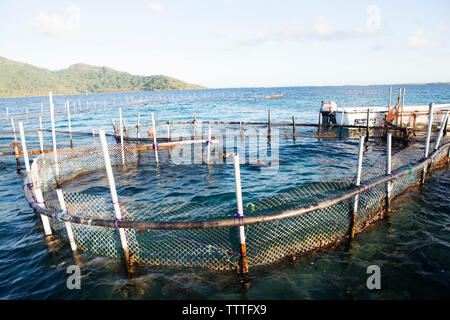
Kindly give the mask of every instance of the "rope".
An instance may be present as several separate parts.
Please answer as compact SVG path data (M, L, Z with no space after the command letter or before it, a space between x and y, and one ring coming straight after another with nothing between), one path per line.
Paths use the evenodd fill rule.
M30 191L33 187L33 183L31 182L26 184L25 183L24 188L25 186L29 188Z
M67 209L63 210L62 210L56 213L55 218L59 221L61 221L61 215L66 214L64 213L68 213L67 210Z
M117 223L123 219L116 218L114 222L114 225L115 229L119 229Z
M236 217L234 217L234 226L236 226L236 221L235 221L236 219L237 218L239 222L239 226L243 226L243 216L240 215L239 212L238 212Z
M28 202L28 203L30 207L31 209L33 204L43 205L44 203L45 202L34 201L30 201L32 202Z

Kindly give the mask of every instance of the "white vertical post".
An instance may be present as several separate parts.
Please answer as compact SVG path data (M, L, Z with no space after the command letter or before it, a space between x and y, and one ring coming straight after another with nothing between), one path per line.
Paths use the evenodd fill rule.
M171 140L171 132L170 125L170 121L168 121L167 128L167 136L169 143Z
M428 122L426 139L425 146L424 154L424 158L426 158L428 157L430 141L432 125L433 117L434 102L429 105L429 115Z
M23 123L21 122L19 122L19 128L21 140L22 148L24 159L25 166L27 174L29 175L30 171L30 167L27 149L23 127ZM29 178L31 178L30 176Z
M59 183L59 169L57 152L56 139L55 128L54 109L53 101L52 96L52 92L49 92L50 113L51 119L52 133L53 151L55 163L55 171L56 181L58 185Z
M44 147L43 134L42 121L42 117L39 117L40 131L39 129L38 134L40 145L41 154L42 153L44 153Z
M74 238L72 228L70 222L64 222L70 245L72 251L76 251L77 247ZM61 188L57 188L56 191L59 203L60 208L62 212L60 214L63 212L67 212L67 208L66 207L64 198L63 193Z
M40 146L40 150L42 155L44 153L43 138L42 131L38 131L38 135Z
M122 110L123 109L119 108L119 115L120 131L121 149L121 154L122 162L123 166L125 164L124 151L123 134L123 125L122 114Z
M339 133L340 139L342 136L342 127L344 122L345 110L343 107L341 110L342 117L341 115L340 128Z
M13 132L14 141L17 141L17 137L15 129L14 120L13 118L10 119L11 123Z
M22 145L22 149L24 157L25 166L29 183L33 183L33 192L35 199L37 203L41 208L45 208L44 200L40 186L35 185L35 181L32 181L31 172L26 144L25 136L22 122L19 122L19 127ZM52 233L48 217L44 215L40 214L41 219L44 229L45 235L51 235Z
M392 137L391 133L387 133L387 143L386 164L386 175L390 175L391 173L392 152ZM388 182L386 185L386 211L390 211L390 201L392 185L392 182Z
M362 163L363 159L364 139L364 136L360 136L359 146L358 153L358 162L357 167L356 182L355 186L359 186L361 181ZM358 207L359 199L359 195L356 195L355 197L353 209L350 238L354 238L356 228L356 224Z
M241 254L241 262L242 266L241 273L248 273L248 264L246 254L246 248L245 229L241 222L244 216L243 211L242 194L240 174L239 155L235 154L233 157L234 168L235 182L236 199L237 207L237 213L239 220L239 234Z
M122 217L120 208L112 170L108 149L106 139L105 133L103 129L99 129L99 138L102 146L104 157L105 163L105 167L110 188L110 191L115 214L117 221L121 220ZM118 228L119 232L121 243L123 250L125 259L128 265L129 259L129 254L127 242L124 230L123 228Z
M41 101L41 111L40 113L42 116L43 112L43 104Z
M402 100L402 104L403 108L405 104L405 97L406 93L405 95L406 88L403 88Z
M29 111L27 106L26 111L26 118L28 121L29 117Z
M211 142L212 144L211 137L211 127L209 124L208 131L207 150L207 158L206 163L209 164L210 164L210 158Z
M153 136L154 144L155 158L157 166L159 165L158 152L157 136L155 122L154 114L152 111L151 116L152 114L152 120Z
M440 130L436 139L436 141L435 145L434 150L437 150L439 146L440 141L443 134L443 132L446 126L447 121L449 114L450 111L447 111L444 116L442 122Z
M96 144L95 135L95 130L93 127L92 129L93 143Z
M68 123L69 135L70 143L70 147L74 146L73 145L72 140L71 121L70 107L70 103L67 99L66 105L67 103L67 107Z

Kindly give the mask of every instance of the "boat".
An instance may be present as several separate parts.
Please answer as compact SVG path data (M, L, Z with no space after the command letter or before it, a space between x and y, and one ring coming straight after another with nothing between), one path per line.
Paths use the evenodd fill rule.
M269 96L265 96L265 99L272 99L281 98L285 97L285 93L284 92L280 94L274 94L273 92L273 94Z
M391 125L404 128L421 129L425 128L428 123L430 105L406 105L384 106L369 106L347 107L339 107L335 101L322 101L322 105L320 109L321 119L321 124L332 125L367 127L367 122L369 120L368 127L382 127L387 125ZM446 112L450 111L450 103L445 104L434 104L433 109L433 126L437 126L441 124Z

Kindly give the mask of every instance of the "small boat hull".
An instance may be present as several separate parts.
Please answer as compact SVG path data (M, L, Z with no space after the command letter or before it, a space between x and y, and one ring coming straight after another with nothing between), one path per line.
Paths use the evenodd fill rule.
M336 125L353 126L367 126L367 111L369 108L369 127L380 127L386 124L384 120L388 114L388 107L344 107L336 109L335 116ZM428 123L429 106L425 105L405 105L404 108L400 107L400 111L398 117L392 121L395 125L403 127L418 129L426 127ZM450 110L450 104L434 105L433 118L433 126L440 126L446 112ZM323 123L327 124L325 120Z

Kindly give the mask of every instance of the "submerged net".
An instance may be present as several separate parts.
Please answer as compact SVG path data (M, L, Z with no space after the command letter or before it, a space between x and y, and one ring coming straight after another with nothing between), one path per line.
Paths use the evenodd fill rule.
M239 270L240 248L238 233L239 221L233 226L183 229L171 229L145 228L138 222L184 222L232 219L236 217L236 204L232 203L219 205L196 203L166 204L155 204L127 201L119 202L123 220L136 222L135 227L124 229L130 254L130 263L186 269ZM317 205L315 210L301 215L254 224L244 224L249 268L273 263L285 257L328 245L348 236L351 223L351 215L355 197L327 206L317 207L319 203L355 190L354 176L347 176L337 180L307 184L255 201L244 203L244 217L266 216ZM94 225L87 223L71 223L78 250L113 258L124 258L118 231L115 227ZM58 181L63 182L85 173L104 169L105 165L100 144L63 150L58 153ZM31 177L33 183L41 186L44 192L46 208L56 214L50 215L51 227L65 237L65 223L55 217L60 208L54 190L57 183L54 154L39 155L32 164ZM64 198L68 214L74 217L99 218L111 221L116 220L111 199L86 193L64 192ZM414 144L392 156L392 170L411 170L409 174L403 175L392 181L391 199L419 181L422 176L423 168L412 170L413 166L423 159L424 145ZM386 192L386 183L373 186L358 195L358 209L356 219L356 231L360 232L369 224L385 216ZM365 166L361 184L366 185L386 175L386 160L382 159ZM124 153L125 165L135 164L150 158L149 154L131 147L127 143ZM112 166L122 165L122 155L120 145L110 145L109 150ZM437 164L448 158L448 145L436 155L433 163Z

